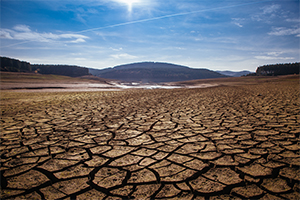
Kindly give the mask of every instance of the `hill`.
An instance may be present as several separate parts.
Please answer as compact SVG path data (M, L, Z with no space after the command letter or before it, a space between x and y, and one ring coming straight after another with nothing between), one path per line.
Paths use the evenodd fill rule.
M76 66L68 65L33 65L28 62L22 61L16 59L5 57L0 57L1 63L0 67L0 71L9 72L26 72L28 73L33 72L41 74L50 74L68 76L73 77L77 77L89 75L89 71L88 68Z
M224 75L234 77L239 77L253 73L253 72L248 71L246 70L237 72L231 71L225 70L227 71L215 71L217 72Z
M300 67L300 63L298 62L294 63L278 64L265 65L258 67L256 71L256 75L261 76L273 76L284 75L295 74L299 74Z
M65 65L30 65L32 66L32 70L37 72L41 74L47 74L60 75L74 77L78 77L82 76L89 75L89 71L88 68L81 67L77 66Z
M101 70L90 69L89 72L94 75L101 77L101 78L112 79L131 82L155 83L164 82L173 82L191 80L199 79L216 78L226 77L226 76L210 70L206 69L195 69L184 66L177 65L168 63L150 62L142 62L140 63L136 63L117 66L112 68L108 68Z
M15 59L4 57L0 57L0 71L13 72L30 72L32 71L31 64L28 62L22 61Z

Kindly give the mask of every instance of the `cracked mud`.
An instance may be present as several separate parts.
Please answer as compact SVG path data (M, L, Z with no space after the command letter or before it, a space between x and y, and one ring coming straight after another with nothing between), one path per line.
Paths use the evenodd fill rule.
M246 85L196 89L152 90L141 90L65 93L30 93L2 92L1 97L1 199L153 199L299 199L300 163L299 146L299 82L286 80L277 82L267 82L256 85Z

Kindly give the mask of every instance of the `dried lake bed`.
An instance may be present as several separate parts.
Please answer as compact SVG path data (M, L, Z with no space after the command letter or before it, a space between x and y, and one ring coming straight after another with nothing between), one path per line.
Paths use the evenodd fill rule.
M91 83L87 82L69 83L6 83L1 85L1 90L5 90L19 92L77 92L101 91L117 91L129 89L168 89L191 88L199 88L214 87L219 85L217 84L212 84L204 83L193 85L192 86L173 83L165 84L155 84L157 83L150 84L146 84L138 83L134 84L130 83L120 83L112 81L108 83Z
M299 76L284 77L234 81L222 81L190 82L183 88L172 89L93 91L86 92L80 91L42 92L7 90L1 90L1 147L1 199L127 199L131 198L142 199L287 199L299 199L300 164L299 145L300 126ZM214 87L200 88L191 88L201 84L215 84Z

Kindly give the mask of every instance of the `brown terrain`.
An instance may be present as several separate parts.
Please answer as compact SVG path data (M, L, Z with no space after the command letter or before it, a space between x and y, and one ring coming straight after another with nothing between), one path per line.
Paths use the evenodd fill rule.
M1 199L182 199L299 199L300 163L299 145L300 100L299 76L285 76L281 77L248 77L192 81L179 84L191 86L210 84L216 86L207 88L187 88L167 90L163 89L149 90L137 89L113 91L81 92L38 92L7 90L1 90L1 144L0 148L1 162ZM8 84L7 78L2 77L1 84Z
M70 77L66 76L56 75L46 75L31 73L2 72L0 74L0 82L1 80L0 89L3 90L9 90L20 91L27 92L25 91L37 92L46 91L50 92L55 91L97 91L106 89L118 89L109 82L112 81L94 76L86 76L75 78Z

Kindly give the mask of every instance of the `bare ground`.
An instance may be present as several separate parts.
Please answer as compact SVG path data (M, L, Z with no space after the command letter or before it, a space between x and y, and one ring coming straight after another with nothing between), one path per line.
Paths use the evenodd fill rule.
M109 80L90 75L90 76L75 77L71 77L58 75L44 75L32 73L27 73L5 72L0 72L0 90L7 90L21 92L27 91L36 92L42 92L75 91L97 91L113 89L119 89L111 84L111 80Z
M0 148L1 162L1 199L127 199L131 198L142 199L293 199L299 199L299 169L300 161L299 148L300 119L299 112L299 76L290 76L242 81L238 79L238 84L226 81L216 87L208 88L161 90L137 90L90 92L28 93L1 91L1 144Z

